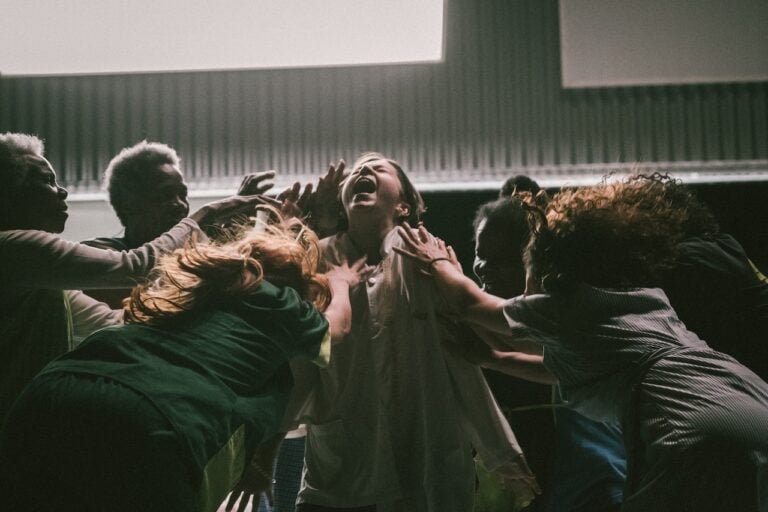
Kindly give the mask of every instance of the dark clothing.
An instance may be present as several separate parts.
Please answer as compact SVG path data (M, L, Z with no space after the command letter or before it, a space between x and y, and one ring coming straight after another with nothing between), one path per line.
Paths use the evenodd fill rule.
M751 263L740 244L731 235L719 234L708 238L692 238L679 245L680 253L675 268L667 273L662 286L672 306L688 329L694 332L715 350L729 354L753 371L764 380L768 380L768 281Z
M297 512L376 512L377 508L376 505L372 505L368 506L347 508L337 507L325 507L323 506L305 503L299 503L296 508Z
M577 410L596 420L620 422L624 431L628 462L628 475L622 510L636 512L738 510L742 512L763 511L768 501L768 465L768 385L730 356L712 350L679 321L660 289L607 290L580 285L560 295L533 295L511 299L503 308L513 335L544 344L544 363L558 378L570 402ZM744 497L741 508L730 508L734 496ZM740 474L740 478L731 478L730 471ZM716 478L719 473L728 474L727 478ZM690 489L701 491L695 496ZM700 475L708 475L706 483Z
M13 471L0 475L0 500L4 509L17 511L97 512L108 510L112 512L159 512L199 510L195 480L184 456L184 449L170 424L146 397L111 379L89 375L56 373L44 375L32 381L13 410L11 422L3 433L4 438L2 451L3 471Z
M621 505L627 470L623 436L619 425L595 421L585 417L569 407L557 407L555 411L557 430L557 440L555 452L555 460L550 477L552 483L546 502L548 512L597 512L617 509Z
M2 484L18 490L7 499L31 499L20 490L37 474L58 474L57 485L84 506L80 510L167 510L200 511L214 510L241 475L259 442L278 431L292 383L288 361L295 356L317 357L328 334L328 323L322 315L290 288L278 288L266 282L248 300L219 304L217 309L199 312L162 327L131 325L102 329L87 339L81 346L49 364L18 399L0 436L0 474L11 481ZM132 494L152 496L165 492L178 497L162 508L156 502L121 508L111 503L112 498ZM137 468L150 468L158 479L146 480L125 477ZM155 453L166 453L173 464L155 464ZM93 492L91 482L96 482L103 490ZM75 379L84 384L68 386Z
M554 454L555 444L555 427L552 408L552 386L523 380L492 370L483 370L484 375L501 409L508 421L524 453L529 466L535 475L542 492L524 511L529 512L543 511L549 493L550 483L549 470ZM481 494L483 489L481 484Z

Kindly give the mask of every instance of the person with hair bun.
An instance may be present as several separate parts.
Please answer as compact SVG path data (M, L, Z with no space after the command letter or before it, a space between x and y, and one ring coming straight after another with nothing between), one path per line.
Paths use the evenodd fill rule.
M357 284L366 270L364 261L329 267L325 274L316 273L319 255L316 236L297 219L285 220L261 224L237 240L215 244L192 244L161 258L148 283L136 287L124 305L125 325L102 329L85 340L79 347L46 366L18 398L0 435L0 502L17 510L95 511L215 511L230 490L256 493L270 487L271 452L263 447L274 435L284 431L283 417L292 387L290 363L298 357L327 365L331 344L349 332L351 321L349 288Z
M460 339L460 348L468 359L490 370L485 372L487 380L508 418L542 487L542 495L529 507L530 511L565 512L617 512L620 508L626 472L626 460L621 430L616 424L591 420L569 407L560 397L559 386L546 387L541 384L555 380L543 365L541 345L518 343L513 352L506 343L495 344L493 339L470 341L478 335L471 331ZM478 209L473 224L475 235L475 258L473 269L485 292L506 299L526 293L532 293L536 283L528 283L523 258L531 236L526 204L531 201L544 208L550 198L527 176L515 176L505 182L511 194L485 204Z
M545 211L529 206L533 236L526 255L530 279L541 285L541 292L505 300L486 294L454 267L452 252L442 243L432 242L423 227L418 234L401 228L405 246L394 250L415 259L432 277L460 319L509 338L509 342L526 341L544 346L544 365L558 380L571 406L594 420L621 422L628 460L628 476L621 510L627 512L665 512L764 511L768 496L768 384L730 356L712 349L681 322L659 285L665 272L675 265L678 245L688 237L689 210L677 208L673 197L677 184L666 176L654 175L559 192Z

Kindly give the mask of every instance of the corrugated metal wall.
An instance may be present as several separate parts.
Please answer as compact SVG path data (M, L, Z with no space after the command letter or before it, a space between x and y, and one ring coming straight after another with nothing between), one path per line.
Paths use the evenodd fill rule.
M557 0L447 0L445 62L436 64L110 76L0 79L0 131L28 131L46 138L49 157L73 192L93 191L110 157L123 147L144 138L170 143L180 152L186 175L199 188L229 186L246 170L279 169L285 178L321 173L329 161L342 157L352 159L363 150L378 150L399 159L419 182L498 180L513 172L527 172L538 177L598 171L613 163L670 162L681 167L729 169L768 169L768 82L563 91L560 85Z

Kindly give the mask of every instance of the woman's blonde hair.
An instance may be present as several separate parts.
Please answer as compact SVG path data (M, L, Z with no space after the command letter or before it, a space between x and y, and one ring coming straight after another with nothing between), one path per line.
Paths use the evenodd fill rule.
M292 287L305 300L311 301L322 312L330 302L330 291L326 278L317 272L319 253L317 236L297 218L285 219L274 209L262 206L261 211L266 212L266 219L257 216L255 225L243 226L238 237L220 243L202 244L192 241L186 246L160 258L148 282L134 288L129 298L124 301L125 323L159 324L176 319L185 314L213 306L223 301L244 299L256 292L264 280L280 287Z

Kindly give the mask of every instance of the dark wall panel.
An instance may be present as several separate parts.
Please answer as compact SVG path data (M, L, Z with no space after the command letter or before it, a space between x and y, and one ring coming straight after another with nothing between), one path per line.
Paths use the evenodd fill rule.
M27 131L46 138L49 156L73 191L97 191L99 177L110 157L123 147L144 138L167 142L179 150L187 174L198 187L228 187L246 170L275 168L292 177L319 173L330 161L375 148L401 160L419 182L499 180L511 173L524 172L540 177L561 177L641 162L658 162L661 166L700 169L768 169L768 83L754 83L570 90L560 88L558 9L556 0L447 0L445 62L432 64L133 75L36 78L0 77L0 131Z

